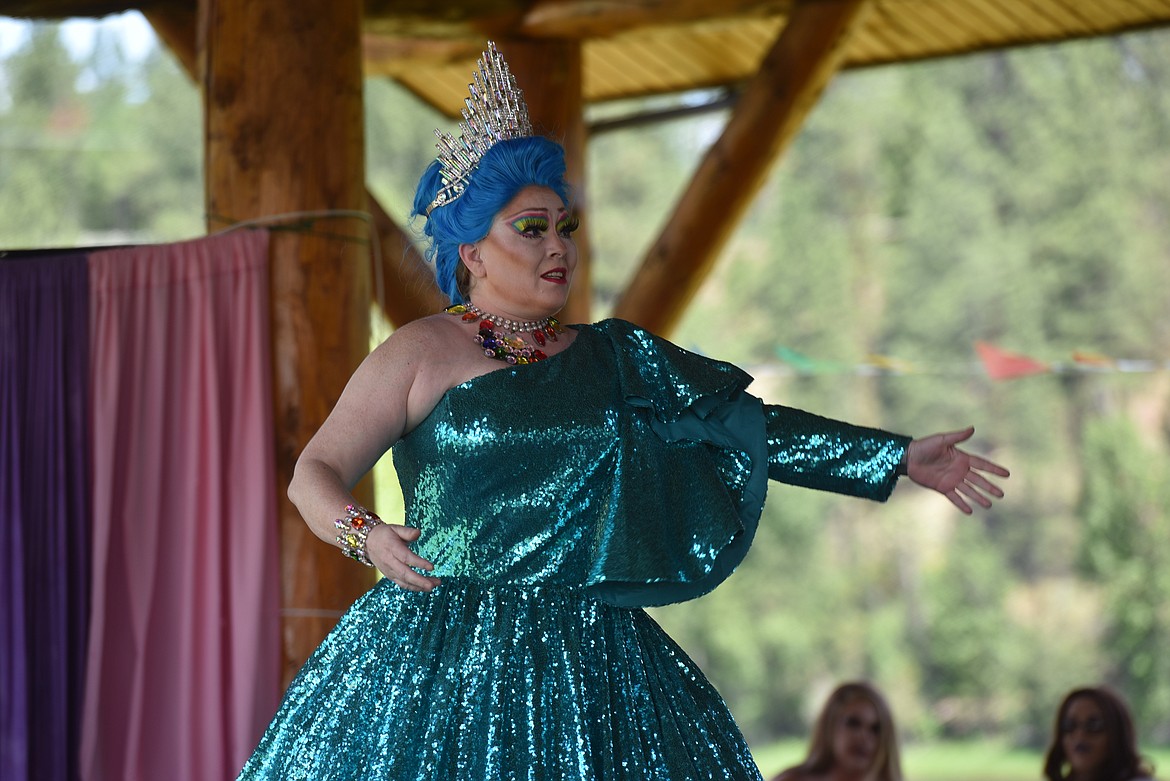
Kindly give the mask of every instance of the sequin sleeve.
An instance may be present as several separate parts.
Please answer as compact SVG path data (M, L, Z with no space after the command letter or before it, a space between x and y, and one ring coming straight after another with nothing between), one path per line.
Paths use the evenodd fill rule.
M613 514L598 538L590 587L599 598L618 605L658 605L690 599L706 593L726 579L745 556L755 534L767 489L768 467L762 402L744 390L753 378L735 366L692 353L622 320L609 320L598 327L610 340L628 431L621 444L623 467L613 475L613 495L622 510Z
M897 481L896 469L910 441L910 437L841 422L796 409L777 405L765 405L764 412L766 421L769 473L771 479L790 484L881 501L888 499Z

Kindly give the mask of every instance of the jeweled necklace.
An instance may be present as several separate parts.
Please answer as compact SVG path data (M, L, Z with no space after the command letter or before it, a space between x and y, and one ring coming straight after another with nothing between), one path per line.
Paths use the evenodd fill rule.
M549 357L541 350L528 344L522 336L527 334L542 348L549 340L558 341L558 334L564 330L555 316L533 321L515 321L485 312L471 302L446 307L446 312L460 317L465 322L479 322L478 332L473 340L482 348L485 356L514 365L521 365L543 360Z

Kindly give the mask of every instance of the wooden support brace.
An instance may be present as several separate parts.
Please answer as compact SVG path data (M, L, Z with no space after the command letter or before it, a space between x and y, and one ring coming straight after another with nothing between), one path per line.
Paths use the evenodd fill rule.
M388 215L373 195L367 191L367 209L371 215L379 246L379 252L372 259L375 298L388 320L396 327L416 319L441 311L449 302L446 297L437 287L433 273L407 233Z
M675 327L685 307L706 277L736 224L758 190L772 164L793 139L828 81L840 67L850 35L862 25L873 0L804 0L795 5L780 36L765 57L757 74L749 81L720 138L708 150L670 218L615 308L615 314L664 335Z

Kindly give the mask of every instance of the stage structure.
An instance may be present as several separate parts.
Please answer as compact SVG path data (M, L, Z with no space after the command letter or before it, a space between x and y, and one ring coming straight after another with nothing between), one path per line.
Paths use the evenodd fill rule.
M615 99L709 89L731 113L722 135L711 146L618 304L614 314L669 335L773 164L782 154L837 71L1170 26L1170 0L675 0L366 0L137 0L8 0L3 15L39 19L98 16L140 10L202 89L204 107L207 229L210 233L240 223L312 225L321 230L274 232L270 253L277 483L271 487L281 502L283 669L286 682L354 598L369 586L369 574L313 538L284 494L297 455L329 411L368 346L368 306L377 299L395 325L437 310L442 302L409 239L364 186L362 78L390 77L448 116L457 118L475 60L491 38L505 54L529 100L535 126L564 141L570 178L586 211L586 106ZM580 233L581 263L566 319L589 319L588 235ZM372 254L366 238L372 217L381 251ZM380 258L380 274L369 274L374 258Z

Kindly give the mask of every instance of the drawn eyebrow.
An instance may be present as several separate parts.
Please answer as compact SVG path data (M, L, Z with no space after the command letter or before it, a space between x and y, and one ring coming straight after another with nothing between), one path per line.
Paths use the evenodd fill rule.
M512 222L526 216L538 216L547 218L549 213L547 209L536 207L521 210L509 216L507 219Z

